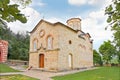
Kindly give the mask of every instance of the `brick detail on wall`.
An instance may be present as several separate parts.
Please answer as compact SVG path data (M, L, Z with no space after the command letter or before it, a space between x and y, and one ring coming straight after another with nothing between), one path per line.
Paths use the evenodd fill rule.
M4 40L0 40L0 62L6 62L7 61L8 49L8 42Z

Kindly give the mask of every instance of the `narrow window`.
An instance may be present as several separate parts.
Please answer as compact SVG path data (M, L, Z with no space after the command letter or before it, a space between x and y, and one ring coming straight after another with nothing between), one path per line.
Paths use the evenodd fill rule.
M69 44L72 44L72 42L73 41L69 40Z
M34 40L33 43L33 50L36 51L37 51L37 40Z
M69 54L68 57L68 65L70 69L71 67L71 70L73 66L72 59L72 54Z
M52 36L49 36L47 40L47 47L48 49L52 49L53 41L53 40Z

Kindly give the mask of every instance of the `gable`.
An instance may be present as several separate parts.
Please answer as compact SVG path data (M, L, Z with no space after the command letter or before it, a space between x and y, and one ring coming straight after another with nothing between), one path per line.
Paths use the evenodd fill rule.
M31 32L30 31L31 34L35 32L42 23L45 23L50 25L56 27L59 25L61 25L61 27L64 27L71 31L78 33L77 32L79 31L83 33L85 33L81 30L75 30L70 27L69 26L62 23L61 22L51 23L45 20L41 19L39 22ZM87 33L88 37L91 37L89 33Z
M53 24L42 19L42 20L39 21L39 22L35 27L30 33L32 33L36 31L39 26L40 25L44 22L48 24L53 25Z
M32 33L36 31L39 25L40 25L44 22L53 26L60 25L69 29L70 30L77 32L77 30L75 30L68 26L60 22L52 23L51 23L42 19L42 20L39 21L39 22L35 27L30 33Z

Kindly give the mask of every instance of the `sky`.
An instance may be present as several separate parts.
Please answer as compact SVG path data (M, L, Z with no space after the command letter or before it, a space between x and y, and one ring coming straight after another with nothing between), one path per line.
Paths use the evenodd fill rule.
M43 19L53 23L57 22L61 22L65 24L66 24L66 21L71 18L79 18L83 21L81 23L82 31L84 31L86 33L90 33L91 36L93 40L93 49L99 50L98 49L103 42L108 40L112 40L112 33L109 27L106 31L105 28L108 24L106 21L107 17L108 16L104 15L105 7L109 5L111 2L111 0L32 0L32 3L24 9L21 9L21 13L25 14L25 17L26 15L28 22L24 24L18 21L14 22L12 22L8 23L8 25L12 31L16 33L19 32L28 31L30 32L37 24L41 19Z

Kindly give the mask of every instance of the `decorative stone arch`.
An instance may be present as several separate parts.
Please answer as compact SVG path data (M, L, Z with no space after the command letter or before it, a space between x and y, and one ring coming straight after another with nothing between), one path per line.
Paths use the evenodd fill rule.
M68 59L68 65L70 69L73 69L73 55L70 53L69 52Z
M53 39L54 39L52 35L51 34L47 36L46 39L46 43L47 47L46 45L47 49L52 49L53 47Z

